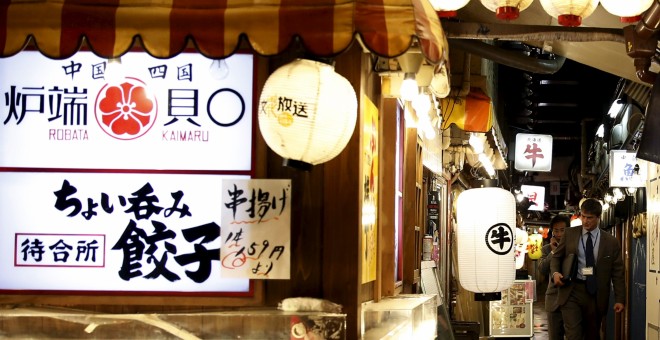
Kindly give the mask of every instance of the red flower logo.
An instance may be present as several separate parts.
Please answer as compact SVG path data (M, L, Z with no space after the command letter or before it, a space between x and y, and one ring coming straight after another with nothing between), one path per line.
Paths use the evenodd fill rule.
M137 138L145 134L153 125L156 119L157 110L157 106L155 98L149 95L144 83L136 79L126 78L124 82L119 85L105 86L99 93L97 98L96 113L97 120L102 129L108 134L119 139L128 140Z

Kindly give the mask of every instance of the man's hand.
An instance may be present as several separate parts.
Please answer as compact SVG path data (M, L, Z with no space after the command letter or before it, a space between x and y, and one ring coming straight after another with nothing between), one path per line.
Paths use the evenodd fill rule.
M558 241L554 238L556 237L552 237L550 241L551 250L553 251L556 250L556 249L558 245Z
M615 303L613 307L613 310L617 313L619 313L623 311L624 309L624 304L620 303Z
M556 287L560 287L564 285L564 284L561 280L562 277L563 279L563 275L560 273L559 272L555 272L553 275L553 280L554 284Z

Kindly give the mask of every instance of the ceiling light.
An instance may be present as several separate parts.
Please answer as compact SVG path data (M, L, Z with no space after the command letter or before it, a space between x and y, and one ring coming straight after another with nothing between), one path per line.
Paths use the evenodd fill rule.
M609 117L613 119L616 119L621 111L624 105L624 101L621 99L616 99L612 104L608 112Z
M400 89L400 96L402 100L409 101L413 101L417 97L419 93L419 89L416 80L415 73L406 73Z

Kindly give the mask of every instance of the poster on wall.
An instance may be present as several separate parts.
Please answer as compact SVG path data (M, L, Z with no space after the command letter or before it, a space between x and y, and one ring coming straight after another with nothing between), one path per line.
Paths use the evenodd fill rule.
M89 52L82 51L67 59L59 60L49 59L37 51L25 51L14 56L0 59L0 91L3 95L0 104L0 143L3 147L0 153L0 167L91 169L156 169L209 171L250 170L252 142L251 138L253 123L253 89L254 67L252 54L237 54L223 60L222 66L198 53L183 53L168 59L156 59L143 52L129 52L122 56L120 65L114 64Z
M647 215L648 254L648 267L650 272L658 272L660 269L660 261L659 236L660 211L658 209L660 202L660 188L659 184L660 178L654 178L649 181L648 203L647 204L648 208Z
M243 176L164 174L119 174L71 173L52 172L44 173L14 172L0 172L0 208L0 285L0 291L73 291L137 293L153 292L189 292L214 294L243 295L249 293L249 279L224 279L220 265L221 227L221 185L224 178L248 178Z
M362 207L361 211L362 215L362 232L360 253L362 266L362 283L370 282L376 279L378 220L377 222L378 196L378 148L379 142L378 137L379 117L379 113L377 108L374 104L367 96L363 96L364 108L363 106L362 139L362 184L361 188L362 196Z
M223 243L220 253L221 272L223 278L278 279L290 279L291 237L290 233L291 219L291 180L265 179L240 180L236 179L229 179L222 182L222 221L223 231L222 235Z

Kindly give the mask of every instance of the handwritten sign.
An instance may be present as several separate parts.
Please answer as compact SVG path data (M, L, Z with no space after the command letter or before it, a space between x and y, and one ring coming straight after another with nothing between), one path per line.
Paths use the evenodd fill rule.
M278 180L266 179L244 180L228 179L222 182L222 235L223 243L220 253L220 258L222 267L221 274L223 278L280 279L290 279L290 228L291 184L290 180Z

